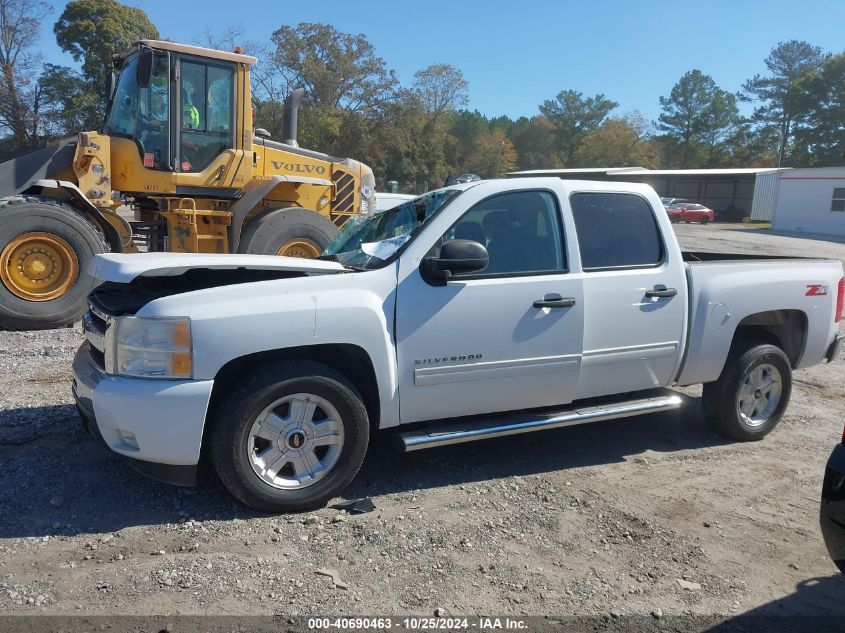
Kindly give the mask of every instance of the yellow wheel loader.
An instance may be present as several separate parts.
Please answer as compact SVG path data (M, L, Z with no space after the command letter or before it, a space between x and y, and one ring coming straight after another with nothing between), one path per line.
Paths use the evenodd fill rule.
M0 164L0 328L35 329L63 326L82 316L87 295L97 282L88 274L93 254L108 252L162 251L210 253L253 253L316 258L351 216L375 212L373 171L359 162L300 148L296 142L297 112L305 91L295 89L285 102L283 139L277 143L262 129L254 129L249 70L257 60L250 56L161 41L141 40L115 59L108 92L110 99L105 125L100 132L86 132ZM118 212L120 206L131 207L132 213Z

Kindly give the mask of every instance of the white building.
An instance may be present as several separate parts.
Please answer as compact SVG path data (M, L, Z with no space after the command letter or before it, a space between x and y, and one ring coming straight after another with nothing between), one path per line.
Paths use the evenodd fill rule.
M753 198L752 219L761 221L770 220L774 231L792 231L845 237L845 167L830 167L826 168L801 168L757 174Z

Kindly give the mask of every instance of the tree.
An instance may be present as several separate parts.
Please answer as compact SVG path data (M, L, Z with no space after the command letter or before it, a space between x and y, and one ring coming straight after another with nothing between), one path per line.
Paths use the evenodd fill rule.
M513 124L509 132L509 136L517 152L517 168L521 170L552 168L560 166L560 159L555 150L555 127L547 117L538 115L530 118L522 117Z
M584 98L582 93L572 90L564 90L559 93L554 100L546 100L540 106L540 111L554 125L557 148L563 160L565 166L571 165L576 151L585 135L590 132L599 128L612 110L618 107L619 103L606 99L603 94L598 94L593 97Z
M738 116L735 97L718 87L712 77L695 69L684 74L673 87L668 97L659 97L663 112L658 116L657 129L665 133L664 141L669 154L682 169L702 164L712 164L718 154L717 145L728 135Z
M660 164L660 149L645 136L642 116L636 113L630 117L609 119L602 127L587 134L575 155L578 164L587 167L619 167L638 166L648 168L658 168Z
M776 128L779 132L778 167L787 160L787 151L793 134L796 121L802 117L800 106L803 102L798 84L799 79L808 72L819 70L827 57L820 48L803 41L792 40L777 44L764 61L769 73L767 76L756 75L743 84L743 99L758 102L751 119L760 126Z
M452 138L452 146L449 154L450 162L458 172L468 171L467 161L474 153L480 137L489 131L489 120L477 110L462 110L451 116L451 123L448 131Z
M66 6L53 28L58 45L73 57L75 61L82 62L82 74L92 86L102 87L111 66L112 56L123 52L137 39L159 39L159 32L143 10L121 4L115 0L72 0Z
M431 115L432 120L436 122L444 113L452 112L468 103L467 89L469 85L460 70L448 64L433 64L415 73L413 88L425 110Z
M495 129L481 135L479 139L473 156L469 158L468 163L469 170L485 178L497 178L512 170L516 164L516 152L510 140L502 129Z
M701 141L707 151L706 166L712 168L722 163L727 157L727 148L725 144L740 119L736 96L715 86L711 96L710 102L703 112L702 121Z
M41 87L36 78L42 58L35 50L42 20L49 14L50 6L38 0L0 0L0 84L0 126L12 136L11 152L33 148L38 144L41 110Z
M725 142L729 155L724 162L725 166L744 167L774 167L777 163L777 156L776 151L778 146L779 138L776 130L772 128L755 126L749 121L743 119L738 122Z
M53 85L49 91L55 96L51 116L55 124L68 123L68 117L77 128L66 128L61 132L70 133L83 129L97 128L102 122L105 112L105 102L103 95L107 76L112 66L112 56L124 52L137 39L158 39L160 34L142 9L127 6L113 0L72 0L66 6L53 28L58 45L76 61L82 63L81 72L77 72L69 68L52 66L44 78ZM71 117L64 116L63 111L75 112ZM73 89L69 93L62 88L66 85Z
M102 93L90 90L87 84L78 72L68 67L49 64L45 64L40 81L42 87L45 110L43 114L43 131L46 137L56 138L79 131L91 129L99 126L103 119L96 118L102 107Z
M810 154L809 161L818 166L845 165L845 95L845 53L827 58L819 70L810 70L796 83L801 95L798 102L800 109L805 112L804 124L796 134L797 144Z
M388 69L384 60L375 54L373 46L364 34L354 35L339 32L332 25L317 23L300 23L297 27L283 26L276 30L271 37L275 49L271 59L276 71L289 87L305 86L310 101L325 108L346 110L355 112L373 108L393 97L398 82L394 71Z

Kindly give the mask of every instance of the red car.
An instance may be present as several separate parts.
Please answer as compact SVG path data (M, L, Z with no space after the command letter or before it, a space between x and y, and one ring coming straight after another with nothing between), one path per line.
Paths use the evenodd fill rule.
M675 203L666 208L671 222L698 222L702 224L706 224L714 220L714 211L702 205L694 203Z

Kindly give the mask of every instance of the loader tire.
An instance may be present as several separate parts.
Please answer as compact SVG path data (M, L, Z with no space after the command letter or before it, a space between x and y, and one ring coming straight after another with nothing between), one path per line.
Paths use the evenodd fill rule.
M87 295L98 283L90 274L93 256L109 250L107 243L94 225L79 211L57 200L32 196L14 196L0 200L0 328L11 330L30 330L56 328L68 325L78 320L85 311Z
M239 252L247 254L264 254L311 258L318 257L337 235L339 231L332 221L314 211L300 208L285 208L272 211L253 219L244 229L240 242Z

